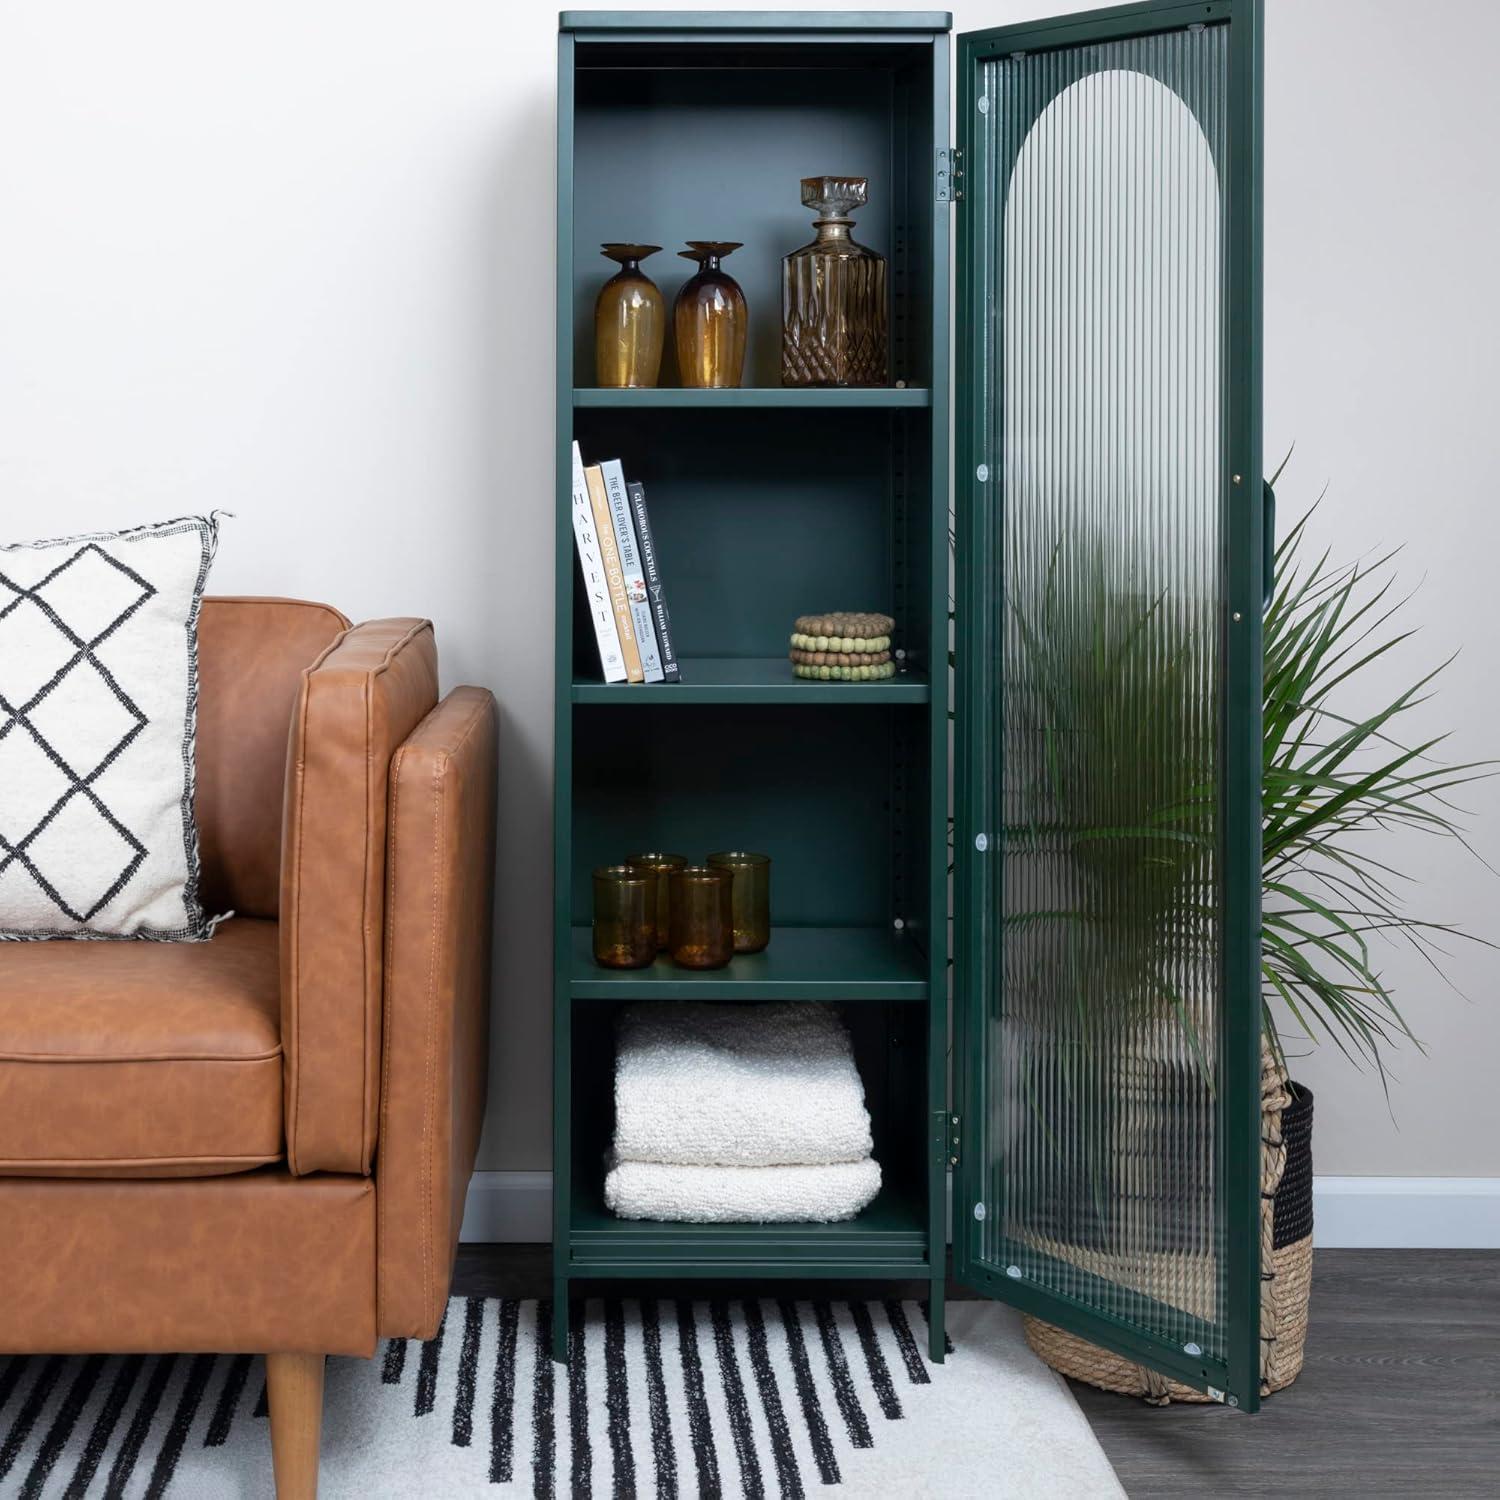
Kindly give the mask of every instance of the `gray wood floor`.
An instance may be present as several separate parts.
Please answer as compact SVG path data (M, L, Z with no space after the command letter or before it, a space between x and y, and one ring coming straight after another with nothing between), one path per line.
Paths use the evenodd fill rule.
M1074 1384L1075 1393L1131 1497L1258 1495L1281 1500L1331 1496L1430 1497L1434 1500L1500 1497L1500 1251L1348 1251L1317 1251L1306 1367L1297 1384L1269 1399L1256 1417L1217 1407L1177 1405L1159 1409ZM550 1250L544 1245L461 1246L454 1293L535 1297L550 1296ZM739 1282L728 1288L699 1284L697 1295L756 1293ZM797 1295L827 1294L827 1282L795 1290ZM972 1295L952 1285L953 1297ZM901 1294L924 1295L919 1285Z
M1173 1406L1157 1410L1075 1384L1074 1390L1130 1495L1142 1497L1255 1493L1269 1496L1500 1497L1500 1251L1327 1251L1316 1252L1306 1363L1297 1383L1267 1400L1254 1418L1219 1407Z

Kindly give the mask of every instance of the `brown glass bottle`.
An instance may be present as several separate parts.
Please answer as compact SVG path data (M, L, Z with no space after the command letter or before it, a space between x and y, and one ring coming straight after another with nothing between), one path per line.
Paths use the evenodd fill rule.
M783 314L782 379L785 386L881 386L888 382L886 259L852 240L850 212L867 201L867 178L824 176L802 179L801 202L818 212L814 241L783 259Z
M688 242L688 249L678 252L682 257L699 262L699 272L685 283L678 293L674 305L674 337L682 386L692 388L735 388L741 385L748 326L748 311L745 297L737 282L719 267L722 259L741 246L739 242Z
M602 287L595 308L596 379L598 386L611 388L656 387L665 334L665 305L659 288L640 270L639 261L660 250L661 246L606 243L601 246L602 255L621 264L621 270Z

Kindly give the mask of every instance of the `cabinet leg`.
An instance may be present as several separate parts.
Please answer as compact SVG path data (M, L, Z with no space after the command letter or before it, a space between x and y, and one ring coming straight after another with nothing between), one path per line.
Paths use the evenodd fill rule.
M552 1315L552 1356L555 1361L566 1364L568 1360L568 1353L570 1325L569 1306L569 1284L566 1277L556 1277L553 1284Z
M326 1357L320 1354L272 1353L266 1355L266 1372L269 1418L277 1500L316 1500Z
M928 1315L929 1331L929 1353L932 1363L944 1363L946 1348L945 1305L945 1282L943 1276L934 1276L930 1283L930 1295Z

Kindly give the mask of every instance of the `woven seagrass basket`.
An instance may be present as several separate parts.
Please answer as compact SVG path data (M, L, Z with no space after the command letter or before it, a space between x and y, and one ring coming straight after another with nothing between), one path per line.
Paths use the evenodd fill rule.
M1312 1170L1311 1137L1313 1102L1311 1091L1285 1077L1266 1050L1262 1059L1262 1204L1261 1395L1267 1395L1289 1385L1301 1370L1304 1354L1312 1260ZM1210 1397L1028 1315L1024 1320L1027 1342L1046 1363L1064 1375L1110 1391L1143 1397L1150 1404L1165 1405L1172 1401L1207 1402Z

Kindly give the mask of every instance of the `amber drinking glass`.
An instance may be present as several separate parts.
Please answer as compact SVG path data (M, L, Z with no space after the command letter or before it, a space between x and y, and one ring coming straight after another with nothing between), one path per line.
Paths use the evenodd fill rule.
M712 868L728 870L732 876L732 917L734 950L738 953L752 953L764 950L770 941L769 898L770 858L765 854L743 851L725 851L709 854L707 864Z
M595 961L605 967L624 969L645 967L653 962L657 953L656 928L656 882L651 873L623 865L596 868L593 873L594 908L593 929L593 949Z
M640 269L639 261L659 251L661 246L603 243L600 253L621 265L621 271L605 283L597 299L595 313L596 379L598 386L614 388L656 387L665 333L665 306L661 291Z
M673 961L681 966L696 969L713 969L728 965L734 951L733 910L733 878L730 871L703 866L688 866L671 872L670 948Z
M738 242L687 242L689 247L678 255L698 262L700 271L679 290L674 305L674 331L681 386L692 388L736 388L741 384L747 337L748 315L746 300L737 282L720 268L720 261L742 245Z
M629 856L626 861L628 867L650 873L656 885L655 919L658 951L667 949L669 942L670 884L669 877L672 871L686 866L688 862L684 855L653 851Z

